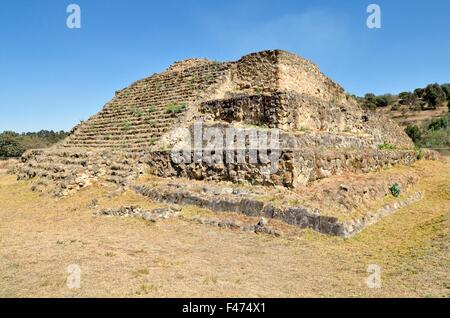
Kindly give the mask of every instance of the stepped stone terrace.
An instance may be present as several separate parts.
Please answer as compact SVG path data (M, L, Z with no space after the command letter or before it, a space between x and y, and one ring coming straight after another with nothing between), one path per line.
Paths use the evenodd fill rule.
M281 219L293 225L312 228L325 233L344 236L352 235L381 216L400 207L419 199L421 194L414 192L415 177L409 174L408 169L418 158L412 142L399 126L388 118L363 108L337 84L322 74L316 65L294 54L279 50L251 53L237 61L219 62L202 59L190 59L175 63L163 72L135 82L128 87L116 92L114 97L100 112L74 128L68 138L49 149L28 151L23 156L18 172L18 179L32 179L35 189L51 187L59 195L67 195L96 181L111 183L132 189L150 199L179 204L192 204L218 211L233 211L255 216L260 215ZM208 128L226 139L231 130L249 132L244 142L244 159L211 163L204 160L195 160L196 150L189 145L195 144L195 128L201 123L201 152L206 150L211 141L204 138ZM260 155L262 149L255 149L254 136L277 136L276 149L269 149L270 154L277 153L277 169L267 173L272 163L249 159L252 151ZM404 191L401 198L387 206L385 200L390 196L389 187L394 183L399 184ZM173 160L174 149L187 155L188 160ZM283 207L267 201L263 194L274 195ZM436 153L425 151L419 155L427 159L436 159ZM183 192L173 185L173 180L185 185ZM243 154L237 149L230 153L234 159ZM198 192L199 187L203 189L223 189L218 190ZM222 149L214 149L213 153L222 155ZM219 202L213 193L219 193Z

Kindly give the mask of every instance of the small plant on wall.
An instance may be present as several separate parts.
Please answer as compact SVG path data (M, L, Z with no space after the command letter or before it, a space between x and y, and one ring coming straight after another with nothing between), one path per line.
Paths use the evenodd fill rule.
M187 105L183 103L184 104L179 104L171 103L166 106L166 112L170 114L177 114L181 112L188 107L187 106Z
M399 197L401 192L401 191L400 187L398 183L394 183L390 188L390 190L391 194L395 197Z
M123 123L123 127L126 131L127 130L131 129L131 125L132 126L130 122L128 121L127 121Z
M142 113L140 109L136 107L133 107L132 109L131 107L131 111L134 116L138 117L138 118L142 116Z

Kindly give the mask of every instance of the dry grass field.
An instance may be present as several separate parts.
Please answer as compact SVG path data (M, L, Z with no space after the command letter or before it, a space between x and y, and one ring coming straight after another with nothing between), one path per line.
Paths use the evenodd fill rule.
M415 164L414 169L420 176L418 187L425 197L419 202L395 213L350 239L330 237L308 230L295 229L278 223L272 223L287 234L281 237L243 232L198 224L179 218L152 223L132 218L94 217L92 212L103 207L134 204L151 207L157 206L130 192L118 194L103 186L94 185L68 197L58 199L46 194L31 192L28 182L17 182L14 176L8 175L2 169L0 177L0 297L271 297L450 297L450 256L449 252L450 206L450 160L440 162L422 161ZM368 264L378 264L381 268L382 288L369 289L365 282ZM69 289L66 284L67 268L71 264L78 264L81 269L81 289ZM206 212L187 207L181 211L186 216ZM89 205L93 198L98 199L98 207L94 210Z

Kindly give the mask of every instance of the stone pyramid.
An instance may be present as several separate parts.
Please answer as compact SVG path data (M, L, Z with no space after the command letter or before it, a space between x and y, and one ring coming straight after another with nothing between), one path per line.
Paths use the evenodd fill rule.
M175 63L163 72L135 82L128 87L116 92L115 97L98 113L74 128L68 138L50 149L28 151L23 157L19 175L20 179L37 178L45 185L48 180L61 185L62 190L71 190L84 186L97 179L125 185L145 173L166 177L185 177L190 179L241 182L275 186L294 187L307 184L316 180L349 172L363 172L376 171L387 166L412 163L416 157L411 141L395 122L388 118L361 108L340 86L322 74L316 65L294 54L279 50L252 53L232 62L217 62L204 59L190 59ZM280 135L280 157L278 172L270 174L264 173L265 164L255 163L208 165L201 162L173 162L170 153L185 131L191 129L198 120L206 127L214 127L224 130L231 127L250 128L269 131L278 130ZM392 145L396 150L385 151L378 149L380 144Z

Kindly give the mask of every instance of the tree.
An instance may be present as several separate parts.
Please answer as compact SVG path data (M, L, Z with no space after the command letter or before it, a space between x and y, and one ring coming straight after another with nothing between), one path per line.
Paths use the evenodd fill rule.
M450 111L450 83L446 83L446 84L441 85L442 88L447 97L448 107L449 113Z
M414 90L414 93L418 98L422 98L424 95L425 91L426 90L422 88L418 88Z
M437 107L438 106L446 101L447 97L444 91L439 84L429 84L425 89L425 91L423 97L429 104L429 105L433 107Z
M388 106L393 103L393 96L389 94L384 94L386 95L377 96L374 101L377 107L384 107Z
M410 105L410 106L414 104L417 98L417 97L414 93L408 92L403 92L399 94L400 104L405 105Z
M1 134L0 135L0 157L17 157L21 156L24 151L24 149L21 145L19 139L18 134L11 132L5 132Z
M442 85L441 86L442 89L446 95L448 101L450 101L450 83L447 83Z
M365 108L372 109L372 110L376 109L377 105L376 104L376 96L372 93L366 93L363 100L363 103L362 103Z

